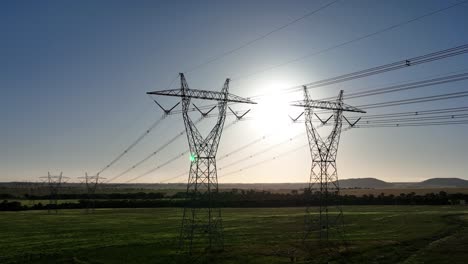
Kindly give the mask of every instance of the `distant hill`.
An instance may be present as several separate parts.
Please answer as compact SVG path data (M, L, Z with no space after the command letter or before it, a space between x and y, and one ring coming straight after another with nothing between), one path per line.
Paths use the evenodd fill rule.
M458 178L432 178L418 183L418 186L427 187L456 187L460 188L464 187L468 187L468 181Z
M394 184L390 183L374 178L357 178L353 179L347 179L339 180L340 189L341 188L371 188L378 189L389 188L393 188Z

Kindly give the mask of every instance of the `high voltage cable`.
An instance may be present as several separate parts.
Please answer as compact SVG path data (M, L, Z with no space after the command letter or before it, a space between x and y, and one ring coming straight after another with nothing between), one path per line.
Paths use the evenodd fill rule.
M266 139L266 136L262 136L262 137L256 139L234 150L220 156L220 158L218 158L218 161L220 161L230 156L243 150L260 142Z
M141 160L136 163L132 166L126 170L112 178L107 181L108 182L114 181L116 179L126 174L132 170L136 168L148 160L152 157L156 155L163 150L168 146L174 142L179 138L186 133L184 129L183 131L180 132L175 136L166 142L162 145L155 151L151 153ZM197 120L196 120L195 124L196 124L202 121L203 117Z
M427 122L428 120L424 117L419 120L423 120L426 122L416 122L400 124L400 123L408 121L403 119L397 120L392 120L390 119L386 122L390 121L394 123L380 124L375 124L374 126L372 120L369 125L357 125L353 127L348 127L343 129L342 131L346 131L353 128L363 128L386 127L394 127L417 126L426 126L445 125L449 125L468 124L468 120L457 121L453 121ZM300 147L277 155L272 158L266 159L256 163L247 166L235 171L224 174L218 178L226 177L230 175L262 164L276 159L282 156L298 150L309 145L306 144ZM412 113L414 115L415 113L422 114L441 113L445 113L449 111L468 111L468 107L458 107L460 108L455 108L437 109L421 111L407 112L397 113L391 114L387 114L388 116L404 114ZM259 151L255 154L248 157L239 160L221 168L222 169L230 166L250 159L265 152L265 150ZM160 181L162 183L170 181L187 175L188 172L184 172L173 177ZM453 115L449 115L444 117L451 120ZM433 118L440 119L442 116L431 117ZM284 142L280 142L276 147L285 143ZM463 118L466 118L468 115L462 114ZM268 150L275 148L274 146L268 148ZM459 116L461 115L455 115L455 118ZM400 122L395 124L395 121Z
M386 72L421 64L438 60L446 58L463 54L468 53L468 43L460 46L427 54L425 55L403 60L355 72L334 77L300 85L288 88L286 91L296 91L301 90L305 86L309 89L322 87L334 84L352 80L366 77Z
M419 88L448 83L453 82L460 81L468 79L468 72L466 73L446 76L438 78L431 79L419 81L397 85L381 88L367 90L358 92L350 93L344 96L344 99L348 100L351 99L364 97L378 95L388 93L401 91ZM337 97L330 97L319 100L329 100L334 99Z
M449 93L430 96L414 98L397 100L384 102L376 103L361 105L355 106L362 109L368 109L379 108L411 104L427 102L437 101L441 100L454 99L468 96L468 91L463 91L461 92ZM331 113L331 110L325 110L321 111L315 112L318 114Z
M448 108L436 109L417 111L411 111L394 113L384 114L380 114L368 115L362 116L362 120L363 120L371 118L390 117L405 116L424 115L439 114L443 113L460 112L464 112L468 111L468 107L456 107L452 108ZM352 117L347 118L349 119L355 118L354 119L361 117L359 116L354 116Z
M468 118L468 114L455 114L443 115L427 116L423 116L412 114L411 117L396 118L390 114L388 116L384 116L376 118L366 119L360 119L362 120L358 123L361 124L372 124L377 123L400 122L405 122L426 120L439 120L444 119L451 120L464 118ZM294 123L304 123L304 121L300 120L302 121L297 121ZM312 121L318 123L321 121L317 120ZM346 119L353 121L351 117ZM331 126L331 124L326 124L326 126Z
M230 175L238 173L252 168L274 160L278 159L283 156L288 155L309 146L308 144L305 144L293 149L277 155L271 158L265 159L263 160L252 164L237 170L229 172L220 176L220 177L217 178L222 178L230 176Z
M468 115L466 114L456 114L462 112L468 112L468 107L456 107L452 108L447 108L426 110L416 111L402 112L394 113L380 114L361 116L352 116L347 118L348 120L353 121L357 120L359 118L361 119L360 123L371 121L373 122L383 120L388 120L392 118L394 119L398 117L420 117L423 119L439 117L431 115L442 114L450 114L446 117L456 116L458 117ZM294 123L304 123L304 120L299 120ZM318 119L317 122L321 122Z
M248 74L233 78L233 81L237 80L250 78L251 76L259 74L270 70L288 65L317 55L322 54L327 52L350 44L361 40L369 38L374 36L403 26L422 19L450 9L468 2L468 1L462 1L451 5L444 8L441 8L431 12L429 12L411 19L401 22L379 30L356 38L321 50L316 52L310 53L288 61L272 66L262 69L253 73Z
M427 102L457 98L465 97L468 96L468 91L463 91L461 92L449 93L437 95L423 97L406 99L392 101L376 103L369 104L357 106L360 108L368 109L386 107L402 105L409 104Z
M443 115L434 115L424 116L414 115L410 117L395 117L397 118L390 116L386 117L382 117L370 119L361 120L358 125L372 124L379 123L400 122L424 121L441 120L447 120L464 119L468 118L468 114L447 114Z
M184 152L183 152L172 158L168 160L154 168L149 170L146 172L126 181L125 182L125 183L129 183L141 178L150 174L166 166L180 158L189 153L189 150L188 150Z
M303 85L309 88L316 88L360 78L408 67L420 64L434 61L462 54L468 53L468 44L435 52L424 55L379 66L355 72L334 77L313 82L302 85L294 86L283 90L283 93L296 92L303 89ZM364 91L359 94L355 94L353 98L368 96L366 93L375 93L375 95L394 91L398 91L411 89L457 81L466 80L468 73L463 73L461 74L453 75L416 82L376 89ZM205 109L213 107L215 105L208 105L200 107L198 109ZM267 94L262 94L258 95L252 96L248 98L256 98L263 97ZM194 107L191 111L197 111ZM353 94L346 96L347 99Z
M258 37L244 43L238 47L224 52L211 58L206 61L184 71L186 73L192 72L211 63L229 55L238 51L258 41L266 38L272 34L282 30L304 19L313 15L326 8L339 1L340 0L335 0L322 6L314 10L309 12L304 15L293 20L264 34L263 34Z
M248 143L233 150L225 154L219 156L218 161L220 161L228 157L245 149L263 141L273 135L271 134L266 134L253 140ZM254 120L256 119L248 118L243 119L246 120Z
M237 170L224 174L217 178L223 178L252 168L277 159L283 156L288 155L301 149L308 147L308 144L304 144L304 145L282 153L275 156L271 158L260 161L241 168ZM358 128L367 128L388 127L398 127L421 126L428 126L447 125L451 125L468 124L468 121L461 121L457 122L425 122L406 124L392 124L381 126L355 126ZM348 128L342 130L346 131L353 128Z
M358 125L354 127L356 128L368 128L389 127L405 127L426 126L430 126L451 125L468 125L468 120L464 121L451 121L431 122L424 122L406 123L402 124L398 123L380 124L372 125Z
M299 136L303 135L306 133L301 133L285 141L280 142L262 150L255 153L245 158L240 159L227 165L221 166L219 169L220 171L227 168L235 165L246 160L247 160L251 159L268 151L270 151L286 143L290 142L295 139ZM184 172L168 179L166 179L162 181L160 181L161 183L166 182L173 179L179 178L188 174L188 171L184 171Z
M247 160L251 159L256 156L262 154L279 146L285 143L290 141L290 139L280 143L258 152L245 158L243 158L222 167L219 169L221 170ZM430 122L408 123L408 126L435 125L464 124L468 122L468 120L464 121L458 121ZM407 122L411 120L397 119L391 119L386 122L393 122L392 124L383 124L383 126L394 126L398 126L398 123L393 123L396 122ZM429 119L422 117L421 119L426 121L431 120L431 121L437 119L453 119L452 114L447 116L443 116L429 117L433 119ZM160 182L165 182L187 175L187 171L174 177L172 177ZM369 127L373 127L382 126L379 124L375 125L371 125L375 122L369 120L370 124L368 125L355 126L360 128ZM248 168L256 166L255 164L259 165L267 161L269 161L272 159L267 159L267 160L256 163L253 165L249 165ZM454 119L455 118L467 118L468 115L455 115ZM341 131L346 131L352 128L350 127L344 129ZM235 172L241 171L247 168L243 168ZM275 157L281 156L285 154L281 154ZM222 174L224 175L219 177L227 176L226 174ZM405 124L401 124L400 126L405 126ZM234 172L231 172L227 175L234 173ZM412 121L417 120L413 118ZM428 111L434 111L433 109Z
M179 133L174 137L169 140L160 147L155 151L151 153L143 159L133 165L126 170L112 178L107 181L108 182L114 181L116 179L128 173L142 164L148 160L152 157L156 155L163 150L168 146L174 142L179 138L186 133L185 130ZM239 121L240 120L236 120L226 125L224 129L228 128ZM209 118L213 116L205 116L207 117L202 117L195 122L195 124L199 123L201 121L205 118ZM187 154L189 152L187 151L184 152L179 155ZM170 162L164 165L164 166L169 164L173 161ZM158 166L157 169L158 169L163 166ZM180 157L182 156L178 156L176 157Z
M355 98L365 96L380 94L385 92L406 90L425 86L439 84L453 81L457 81L466 79L466 73L462 74L448 76L401 85L367 91L351 94L350 97ZM449 99L467 96L467 92L460 92L458 93L446 94L401 100L364 105L359 107L368 108L373 108L393 106L397 105L417 103ZM464 53L468 45L464 45L450 49L437 52L413 58L412 61L417 63L421 63L431 61L442 58L446 56L455 56L452 54L459 54L460 51ZM355 78L356 76L360 77L363 74L375 73L376 69L379 72L385 69L389 69L387 65L390 65L390 70L397 66L402 62L399 62L377 67L359 72L344 75L316 82L316 85L320 85L331 81L346 80L352 77ZM405 60L405 66L411 65L411 61Z
M134 181L150 174L168 165L182 157L186 155L190 152L189 150L185 150L185 151L170 159L157 166L156 167L149 170L138 176L126 181L125 183L128 183ZM231 127L230 126L233 124L237 122L235 121L225 128Z
M439 78L454 78L455 75L468 73L466 68L462 69L461 69L454 71L447 72L436 74L432 74L428 76L425 76L424 79L414 79L395 82L384 84L388 87L392 87L402 85L408 85L415 82L420 82L427 81ZM357 93L366 92L372 92L378 89L382 89L384 88L371 89L368 87L365 88L356 89L348 90L352 92L351 93L347 93L343 95L343 99L346 99L348 95L349 96L353 95ZM329 97L324 97L316 100L332 100L336 99L336 96L331 96Z
M160 183L165 183L178 178L185 176L187 176L188 172L185 172L184 170L184 172L173 177L160 181Z
M395 63L368 69L368 70L340 76L316 82L305 84L309 88L313 88L320 87L336 83L369 76L372 75L402 68L445 58L466 53L468 52L466 44L455 48L426 55ZM462 1L447 7L439 9L434 11L412 19L403 22L360 37L328 48L315 53L310 54L294 60L274 67L278 67L309 57L361 40L410 23L446 10L465 3L468 1ZM226 52L202 64L206 64L225 56L266 37L271 34L284 28L333 4L338 1L334 1L301 17L258 38L248 42L238 48ZM106 166L100 170L97 174L100 174L113 165L124 156L147 135L153 128L157 126L164 117L156 122L154 126L151 127L126 149ZM290 89L299 88L301 87L293 87ZM200 67L203 65L199 65L195 67Z
M102 173L118 161L124 156L134 147L142 140L155 128L165 119L165 116L163 115L155 122L142 134L120 154L108 164L97 173L96 175L98 175Z
M468 118L468 114L464 114L460 115L448 115L432 116L420 117L400 118L397 119L393 118L382 119L372 120L367 120L360 124L372 124L379 123L398 122L402 122L423 121L431 120L431 121L435 120L446 119L450 120L464 118Z
M229 172L218 177L218 178L222 178L227 177L234 174L239 173L252 168L256 167L265 163L273 161L278 159L284 156L300 150L308 146L308 144L305 144L298 147L279 154L271 158L265 159L261 161L254 163L237 170ZM432 122L425 122L409 124L394 124L374 126L355 126L355 128L367 128L390 127L398 127L421 126L430 126L445 125L449 125L468 124L468 121L464 122L440 122L436 123ZM173 180L182 176L177 177L173 177L168 180ZM345 131L350 128L342 130Z
M221 171L227 168L235 165L241 162L245 161L269 151L283 145L287 143L289 143L301 136L305 135L305 132L304 132L296 135L281 142L268 147L254 153L245 158L239 159L226 165L220 166L219 170Z
M254 154L250 155L246 158L243 158L231 163L227 165L221 166L219 169L220 171L227 168L237 164L246 160L248 160L272 150L284 144L296 139L300 136L304 135L306 133L300 133L284 141L275 144L260 151L254 153ZM179 178L188 174L188 171L186 171L182 173L170 178L160 181L161 183L166 182L173 179ZM323 126L323 124L318 126L317 125L317 129ZM244 149L245 148L241 148L239 151ZM257 141L258 140L255 140L250 143ZM252 145L254 144L250 144L250 146Z
M156 120L149 128L128 147L119 155L107 165L99 171L96 175L100 174L106 170L114 164L120 159L124 156L136 145L145 137L156 127L164 120L166 116L164 114L160 119ZM167 89L170 89L173 84L179 75L176 75L175 77L170 83Z
M131 179L126 181L125 183L128 183L134 181L150 174L170 164L180 158L189 153L189 150L185 150L185 151L172 158L149 170ZM238 122L238 120L234 120L225 126L224 129L225 130L231 127ZM114 179L114 181L116 177L117 178L116 176ZM185 133L186 132L182 133L185 134Z
M132 170L136 168L151 158L156 155L163 150L168 146L174 142L180 137L185 134L185 131L182 131L161 146L155 151L151 153L141 160L136 163L132 166L126 170L112 178L107 181L108 182L110 182L126 174Z
M249 169L253 167L258 166L264 163L280 158L280 157L285 155L290 154L308 146L308 144L306 144L301 146L275 156L271 158L267 159L261 161L235 171L230 172L222 175L218 177L218 179L221 178L226 177L235 173L241 172L241 171ZM184 174L180 174L174 177L169 178L162 181L159 183L164 183L187 175L187 172L182 173Z

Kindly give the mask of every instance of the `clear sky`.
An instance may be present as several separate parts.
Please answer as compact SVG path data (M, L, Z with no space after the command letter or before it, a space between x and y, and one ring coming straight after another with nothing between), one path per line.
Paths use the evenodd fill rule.
M0 1L0 84L1 90L0 181L35 180L49 171L73 178L95 173L112 160L163 114L145 93L149 91L167 89L176 75L227 51L234 49L331 1L266 1ZM310 158L307 147L273 160L275 156L308 143L305 134L268 152L263 150L305 131L304 123L291 124L286 116L298 114L301 110L287 106L289 101L302 99L302 93L278 95L282 89L462 45L468 43L468 4L463 4L394 29L296 62L258 73L264 69L301 57L459 2L454 0L402 0L398 1L342 0L314 14L222 58L186 73L189 86L195 89L220 90L227 76L232 78L230 92L245 97L268 93L248 115L249 119L226 128L218 151L219 157L266 134L266 139L218 162L220 182L306 182L309 176ZM468 179L468 125L352 129L342 133L338 157L339 178L374 177L389 181L415 181L433 177L456 177ZM385 87L391 84L414 81L456 72L468 72L468 55L465 54L400 70L311 90L312 98L319 98L336 95L341 88L347 93L361 89ZM103 177L112 178L145 157L184 129L181 116L174 115L167 118L122 159L103 173ZM402 92L348 100L348 104L357 105L468 90L466 80ZM187 149L186 137L181 137L157 155L115 182L124 182L178 155ZM368 114L388 113L468 106L468 97L369 110ZM140 179L136 182L159 182L187 171L190 162L188 155ZM235 173L230 173L267 159L272 161ZM213 122L212 118L199 124L205 132ZM161 102L169 107L176 100L163 98ZM185 182L188 176L182 176L171 182ZM234 105L237 111L250 107ZM232 123L232 115L225 123ZM176 81L171 87L179 88Z

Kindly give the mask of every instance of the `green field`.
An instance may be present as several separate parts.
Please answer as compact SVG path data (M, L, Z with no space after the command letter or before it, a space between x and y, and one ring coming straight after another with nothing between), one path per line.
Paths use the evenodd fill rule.
M312 250L313 258L300 243L303 225L303 208L281 208L223 209L225 248L224 252L199 255L192 257L178 255L176 250L178 231L181 215L181 209L174 208L154 209L101 209L92 214L85 214L83 210L62 210L56 215L41 211L0 212L0 263L244 263L291 263L292 254L298 263L378 263L467 263L468 255L468 207L454 206L344 206L348 246L348 250L339 257L323 254L323 250L316 248Z

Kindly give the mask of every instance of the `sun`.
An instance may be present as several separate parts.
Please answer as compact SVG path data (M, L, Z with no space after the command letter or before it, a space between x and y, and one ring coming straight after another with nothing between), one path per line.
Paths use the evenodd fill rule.
M283 92L288 86L285 82L271 81L266 86L266 93L257 100L258 104L255 112L256 126L261 130L279 135L288 135L290 131L289 130L292 122L288 115L291 110L290 103L292 99L290 94Z

